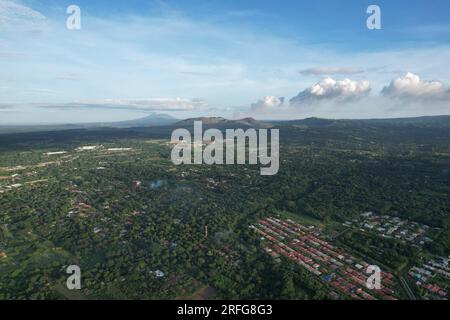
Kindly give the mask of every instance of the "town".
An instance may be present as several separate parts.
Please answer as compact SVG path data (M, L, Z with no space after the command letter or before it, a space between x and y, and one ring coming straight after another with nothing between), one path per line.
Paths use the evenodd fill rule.
M279 129L270 129L270 156L268 150L268 129L259 129L257 133L256 129L250 128L245 131L242 129L227 129L225 143L225 163L242 165L246 164L247 144L248 138L248 164L258 164L258 160L261 165L270 165L270 167L261 167L261 175L275 175L279 169ZM171 153L171 159L174 164L195 164L199 165L204 164L210 165L224 163L224 140L222 132L217 129L207 129L203 134L202 121L194 121L194 138L192 142L191 137L191 133L186 129L177 129L172 132L171 139L171 143L175 145ZM192 144L193 146L193 162L192 159ZM204 148L204 141L208 142Z
M380 289L368 290L366 269L371 265L366 261L355 257L330 244L324 240L321 231L312 226L303 226L289 219L283 221L272 216L261 221L257 226L250 226L262 235L262 240L268 240L266 251L280 262L279 257L283 256L296 262L310 272L329 284L330 288L328 294L330 298L335 299L346 297L354 299L363 299L374 300L378 299L391 300L396 299L394 288L394 275L385 271L381 273L382 285Z

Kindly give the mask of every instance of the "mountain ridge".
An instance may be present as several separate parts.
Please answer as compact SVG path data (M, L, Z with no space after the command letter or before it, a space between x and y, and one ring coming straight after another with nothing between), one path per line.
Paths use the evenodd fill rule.
M174 125L183 126L193 126L194 121L202 121L202 126L210 126L214 125L220 128L227 126L233 128L239 126L246 127L265 128L269 128L273 126L270 122L264 121L260 121L250 117L240 119L232 120L221 117L198 117L194 118L190 118L176 122Z
M194 121L202 121L204 127L217 127L218 129L235 128L270 128L278 126L296 126L317 127L355 125L405 126L420 127L432 127L445 128L450 127L450 115L427 116L394 118L362 119L330 119L314 117L304 118L306 119L264 121L255 119L250 117L234 120L227 119L223 117L197 117L180 120L165 114L152 113L144 117L136 119L113 122L102 122L92 123L68 124L28 125L0 125L0 134L52 131L72 130L81 129L99 129L103 128L120 129L147 127L151 128L178 127L189 127L193 126Z

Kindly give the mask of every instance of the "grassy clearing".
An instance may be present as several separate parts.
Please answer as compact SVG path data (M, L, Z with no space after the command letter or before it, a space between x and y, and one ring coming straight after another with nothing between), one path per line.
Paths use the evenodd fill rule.
M313 225L317 227L323 227L324 225L323 221L317 219L300 213L293 213L288 211L280 210L276 210L274 213L284 219L290 219L298 223L305 225Z

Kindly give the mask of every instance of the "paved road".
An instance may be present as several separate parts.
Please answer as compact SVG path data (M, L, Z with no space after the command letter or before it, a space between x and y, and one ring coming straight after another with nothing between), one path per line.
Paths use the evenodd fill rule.
M333 237L330 237L331 240L334 240L338 238L344 234L345 233L351 230L352 230L352 228L349 228L345 229Z
M402 285L411 300L417 300L414 294L408 284L406 280L401 275L400 280Z

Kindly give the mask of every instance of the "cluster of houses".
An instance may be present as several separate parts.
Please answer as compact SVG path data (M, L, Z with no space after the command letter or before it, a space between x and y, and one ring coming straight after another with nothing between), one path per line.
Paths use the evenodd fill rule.
M449 264L450 256L448 257L438 257L437 259L433 259L424 264L420 267L414 266L409 270L408 274L418 287L423 289L425 293L423 298L440 299L448 300L448 290L450 283L450 268Z
M18 189L26 185L34 184L42 182L47 182L49 179L42 179L31 181L21 181L20 183L16 182L26 177L30 177L35 176L39 174L39 169L44 169L52 165L61 165L62 163L75 160L78 157L73 157L69 155L61 157L58 160L41 162L33 165L9 167L1 167L0 171L7 172L21 172L19 173L13 173L15 174L5 176L3 175L0 176L0 181L7 181L12 180L13 184L3 185L0 184L0 193L4 193L13 190ZM62 155L68 154L68 151L56 151L52 152L46 152L42 155L49 157L49 156Z
M71 200L70 205L71 203L71 210L67 213L66 218L70 218L75 214L82 218L83 218L87 217L92 210L92 206L90 204L86 203L85 196L85 192L81 191L78 187L77 185L72 183L69 187L65 189L67 191L74 194L78 194L76 195L78 196Z
M13 184L4 186L0 186L0 193L4 193L11 190L17 189L23 186L22 185L21 183L17 183Z
M394 290L394 276L388 272L380 271L381 285L380 289L369 289L367 281L371 274L368 269L370 264L363 260L357 258L324 240L322 232L313 226L304 226L289 219L283 220L273 217L269 217L250 227L260 234L265 246L265 250L281 263L281 255L294 261L314 275L328 284L330 298L336 299L345 298L349 299L372 300L382 299L387 300L397 299Z
M59 165L62 161L52 161L48 162L44 162L33 165L25 166L5 167L1 167L0 171L6 172L10 172L19 171L20 173L16 173L9 175L0 175L0 181L4 181L8 183L7 185L0 183L0 194L9 191L21 188L22 187L27 184L29 185L41 182L47 182L47 179L43 179L31 181L24 181L23 179L38 175L38 171L33 169L45 168L48 166L55 164ZM28 170L27 172L23 172L24 170Z
M4 193L12 190L21 188L24 185L33 185L38 183L47 182L48 182L48 179L41 179L39 180L29 181L22 183L16 183L11 185L1 186L0 187L0 193Z
M361 231L367 231L375 233L385 238L390 238L397 239L404 242L418 245L422 245L433 240L427 236L432 228L426 225L411 221L406 220L396 217L385 215L377 215L372 212L365 212L360 215L360 217L343 223L344 226L349 227L355 227L360 228Z

